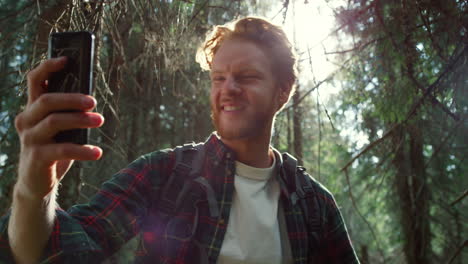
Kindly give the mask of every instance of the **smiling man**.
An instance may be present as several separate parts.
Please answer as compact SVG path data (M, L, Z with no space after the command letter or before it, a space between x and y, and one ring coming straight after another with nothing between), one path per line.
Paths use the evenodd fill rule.
M272 71L272 62L268 59L268 55L253 43L245 40L237 39L231 39L224 42L213 59L211 77L212 82L211 97L212 114L215 127L223 142L236 152L239 161L256 167L267 167L271 165L272 154L269 150L269 144L274 116L281 106L286 103L291 85L285 86L282 90Z
M265 20L249 17L214 29L198 52L197 59L204 68L210 71L212 119L216 130L205 143L149 153L136 160L105 183L88 204L75 206L66 212L59 209L55 202L57 187L73 160L98 160L102 152L98 147L53 142L53 137L60 130L82 127L97 127L103 124L102 115L90 112L96 105L94 98L78 94L47 94L45 82L51 72L59 70L66 63L62 58L45 61L28 75L29 100L26 109L16 118L16 127L22 143L17 184L16 182L11 213L0 224L0 259L22 263L34 263L40 260L46 263L100 263L135 235L140 235L140 247L136 254L136 263L358 263L339 210L332 195L301 168L296 166L295 159L287 154L281 154L270 145L271 133L275 116L289 100L295 80L295 59L291 46L282 29ZM57 113L71 106L82 113Z

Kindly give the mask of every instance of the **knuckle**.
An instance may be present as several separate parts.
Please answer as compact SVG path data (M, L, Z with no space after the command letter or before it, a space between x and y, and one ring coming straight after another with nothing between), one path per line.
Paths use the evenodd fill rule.
M45 125L48 128L52 128L56 126L58 119L58 118L56 114L50 114L44 119Z
M33 133L32 135L31 130L25 130L20 136L20 141L24 144L22 145L28 146L33 144L34 138Z
M41 95L40 95L37 100L37 103L40 105L48 105L52 103L52 96L50 94L46 93Z
M23 130L23 126L24 120L23 122L24 117L23 119L23 113L18 114L15 118L14 123L14 124L17 131L20 132Z
M26 75L28 81L32 80L32 78L33 80L36 74L36 69L33 69L29 71Z

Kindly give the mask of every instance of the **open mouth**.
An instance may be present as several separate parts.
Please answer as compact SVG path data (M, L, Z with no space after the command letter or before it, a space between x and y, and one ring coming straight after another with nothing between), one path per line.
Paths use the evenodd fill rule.
M222 109L223 111L227 111L227 112L240 110L242 108L239 106L223 106Z

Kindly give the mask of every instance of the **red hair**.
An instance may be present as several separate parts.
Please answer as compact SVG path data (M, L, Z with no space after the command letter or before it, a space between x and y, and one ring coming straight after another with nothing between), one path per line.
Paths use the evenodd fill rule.
M225 40L237 39L249 41L253 43L263 50L267 56L271 61L273 75L276 76L281 88L286 90L289 98L293 94L294 86L296 79L296 57L291 44L282 28L264 19L255 17L247 17L232 22L222 26L216 26L207 36L205 41L198 50L196 57L197 61L204 70L211 70L213 58Z

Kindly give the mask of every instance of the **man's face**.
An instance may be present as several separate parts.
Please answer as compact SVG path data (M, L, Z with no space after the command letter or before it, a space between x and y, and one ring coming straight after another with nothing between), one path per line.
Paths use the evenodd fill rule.
M226 40L219 49L213 59L211 73L211 106L213 122L221 138L228 140L251 139L257 139L268 136L269 137L274 116L280 105L279 90L271 69L271 64L270 60L261 49L251 42L233 39L235 40Z

